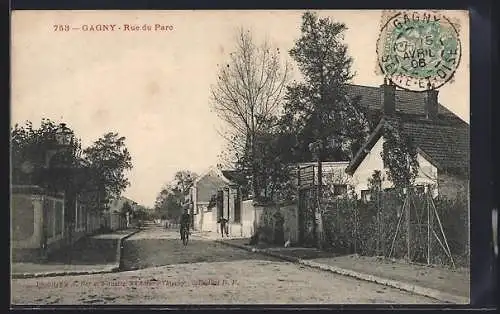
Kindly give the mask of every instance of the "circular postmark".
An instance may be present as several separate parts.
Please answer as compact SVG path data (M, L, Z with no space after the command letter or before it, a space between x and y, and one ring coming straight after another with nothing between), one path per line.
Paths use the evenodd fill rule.
M461 45L457 28L447 17L440 13L429 11L414 11L412 12L399 12L392 15L383 24L377 44L377 51L378 65L384 75L401 88L416 91L422 91L431 88L439 88L452 78L460 62L461 54Z

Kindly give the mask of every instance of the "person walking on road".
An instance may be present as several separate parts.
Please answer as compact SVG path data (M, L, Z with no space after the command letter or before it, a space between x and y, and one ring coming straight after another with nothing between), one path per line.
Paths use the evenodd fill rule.
M228 219L223 217L221 217L218 222L219 224L220 222L221 234L223 238L224 236L224 232L226 235L226 237L229 237L228 226Z

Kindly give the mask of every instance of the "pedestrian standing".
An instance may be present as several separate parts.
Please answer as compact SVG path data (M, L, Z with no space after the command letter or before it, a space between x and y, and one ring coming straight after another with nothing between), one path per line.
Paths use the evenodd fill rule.
M228 236L228 230L227 226L228 220L226 218L222 217L221 217L218 222L219 224L220 222L220 228L222 237L224 237L224 233L226 233L227 238Z

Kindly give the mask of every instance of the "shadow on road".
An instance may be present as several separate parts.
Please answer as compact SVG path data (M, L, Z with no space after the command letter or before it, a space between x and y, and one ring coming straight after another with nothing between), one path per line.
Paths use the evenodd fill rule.
M278 253L287 256L291 256L305 260L309 260L320 258L329 258L336 257L344 255L331 252L322 251L315 249L304 248L300 248L278 249L270 248L269 251Z
M276 261L277 259L259 254L251 253L244 250L230 247L226 245L211 241L195 239L190 239L189 244L185 247L179 239L139 239L125 242L122 256L123 270L129 270L176 264L193 263L206 263L227 262L241 260L253 260Z
M234 239L222 240L227 243L236 245L250 247L254 247L260 249L264 249L273 252L306 260L310 259L325 258L330 258L345 255L340 253L320 250L316 248L308 247L287 247L279 246L275 244L266 243L262 242L251 246L249 245L250 239Z
M92 241L90 238L83 238L73 244L73 248L69 249L65 248L54 252L49 255L46 264L64 264L87 265L109 264L117 262L116 257L117 249L119 240L113 239L101 239Z

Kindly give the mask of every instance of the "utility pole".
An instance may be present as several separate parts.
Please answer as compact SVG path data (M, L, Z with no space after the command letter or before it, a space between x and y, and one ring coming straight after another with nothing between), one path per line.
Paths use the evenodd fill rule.
M411 246L410 235L411 231L410 208L410 202L407 202L406 207L406 213L407 233L407 247L408 261L411 262ZM406 193L407 193L406 197L409 198L410 196L410 192L408 187Z
M315 239L316 241L317 247L321 249L322 245L321 232L322 234L321 209L321 203L322 181L322 167L321 154L323 146L321 140L318 140L309 144L309 148L312 153L316 155L317 165L317 175L316 200L316 204L314 214L314 222L313 226Z
M411 212L410 209L411 207L409 199L411 197L410 190L410 186L409 177L411 172L410 163L410 158L407 154L407 164L408 176L408 180L406 184L406 191L405 196L408 200L408 202L406 202L406 212L407 234L407 249L408 261L411 262L411 215L410 217Z

